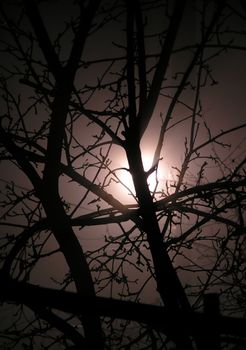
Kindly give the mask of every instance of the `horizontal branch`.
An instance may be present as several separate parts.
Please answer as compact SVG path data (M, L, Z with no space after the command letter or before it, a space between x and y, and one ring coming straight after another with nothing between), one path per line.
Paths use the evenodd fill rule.
M245 319L229 317L220 315L212 317L202 313L194 312L188 314L180 313L178 319L174 318L174 314L167 311L165 307L147 304L138 303L101 297L87 297L82 299L80 295L76 293L42 287L28 283L22 282L18 282L12 279L5 278L0 270L0 301L21 304L33 305L38 307L53 308L61 311L79 315L84 312L94 309L98 314L103 316L134 321L145 324L170 336L176 332L177 327L181 327L189 334L202 334L205 330L209 335L209 330L213 327L221 334L235 336L245 338L246 321Z

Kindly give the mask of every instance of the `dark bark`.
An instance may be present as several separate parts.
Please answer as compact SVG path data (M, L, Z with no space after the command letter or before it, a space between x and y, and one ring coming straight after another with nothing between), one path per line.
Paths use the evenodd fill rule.
M82 297L77 293L46 288L24 282L18 282L6 276L1 269L0 274L0 301L26 305L32 307L34 311L40 309L45 314L45 310L56 309L61 311L78 315L93 309L100 315L115 318L130 320L145 324L172 337L173 335L173 323L177 322L176 315L165 307L138 303L101 297L94 297L86 296ZM180 322L187 333L193 336L197 333L198 335L205 333L209 342L210 334L211 324L216 325L218 332L222 335L230 337L241 337L243 342L245 335L246 320L241 318L222 316L218 314L214 315L207 313L192 312L188 314L180 311L178 315Z

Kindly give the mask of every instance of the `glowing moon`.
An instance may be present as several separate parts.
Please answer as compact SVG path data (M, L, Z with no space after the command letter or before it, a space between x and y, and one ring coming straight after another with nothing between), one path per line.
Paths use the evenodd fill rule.
M122 200L131 199L129 198L135 195L134 185L133 182L132 177L128 169L127 161L123 156L121 161L119 165L119 159L116 165L118 165L117 170L115 173L117 176L119 182L117 186L113 188L117 191L118 197L122 197ZM153 172L147 179L150 191L152 192L158 189L160 190L160 186L166 178L164 169L162 161L159 161L158 169ZM152 157L154 157L145 151L142 155L143 166L145 171L147 171L151 168L152 164Z
M157 171L156 169L151 175L150 174L147 180L149 187L150 191L153 191L157 189L158 187L159 182L164 179L164 170L160 160L158 167ZM145 152L142 156L143 166L144 164L144 170L147 171L151 168L152 164L153 157L149 155L146 153Z

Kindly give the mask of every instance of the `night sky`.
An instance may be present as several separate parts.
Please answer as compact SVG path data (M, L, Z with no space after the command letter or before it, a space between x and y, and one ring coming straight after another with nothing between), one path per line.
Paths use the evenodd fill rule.
M110 111L127 110L127 90L126 79L122 79L118 101L114 100L115 82L125 69L125 49L126 43L125 14L121 5L111 10L110 1L102 1L101 14L97 16L92 30L84 48L79 69L74 82L77 94L73 92L71 100L75 103L80 100L84 107L100 117L120 138L124 139L124 130L118 119L110 117ZM246 98L245 39L246 17L238 1L235 5L236 12L227 20L235 34L227 33L226 25L220 39L225 43L231 42L232 37L236 37L232 44L233 48L229 50L215 48L211 41L211 48L203 52L204 66L199 94L199 111L196 116L197 137L195 143L196 148L208 139L209 132L213 137L221 132L245 123ZM70 152L74 160L73 165L77 172L101 186L110 194L130 208L137 208L137 203L125 152L120 146L115 144L109 145L110 137L101 133L101 129L84 116L78 116L72 107L68 116L68 138L71 142ZM194 3L199 7L199 1L189 0L187 4L185 13L163 84L163 88L157 102L149 125L141 141L142 156L146 172L151 167L162 124L176 90L201 38L199 17L194 10ZM164 140L157 171L149 179L149 185L152 192L154 202L175 191L174 185L177 181L178 171L184 162L187 141L191 132L191 116L196 97L196 88L199 64L192 71L187 84L172 112L172 116ZM219 143L199 149L200 157L191 162L184 179L184 186L190 187L197 182L198 174L205 160L207 163L201 183L213 182L226 176L245 158L245 127L223 136L224 147ZM62 65L66 63L72 44L73 30L68 29L71 18L75 19L78 9L69 1L61 0L41 1L39 5L40 13ZM68 214L75 218L102 210L110 207L102 200L98 201L96 196L64 174L59 179L59 190L63 201L68 207ZM36 90L31 86L22 82L17 74L9 79L8 87L17 102L19 94L21 101L19 106L22 111L30 109L25 115L25 124L30 133L36 132L50 117L50 110L43 100L35 108L31 107ZM161 7L156 9L151 7L144 13L148 80L148 88L152 82L154 68L160 51L166 24L163 20L166 11ZM40 285L56 287L68 271L62 253L58 252L38 262L31 274L31 281ZM108 239L123 233L114 223L101 226L76 227L75 232L84 250L89 252L98 248ZM15 183L17 193L32 189L30 182L13 161L5 160L0 162L0 181L1 195L5 192L7 184ZM43 87L52 92L55 87L54 79L43 64L45 60L37 43L33 42L32 53L35 63L35 68L42 78ZM20 24L21 29L29 34L22 39L23 49L28 52L29 36L32 30L27 20L22 18L20 6L14 11L17 1L5 3L5 11L10 18ZM0 71L5 69L4 75L13 64L18 66L25 79L32 81L31 74L20 59L11 57L9 52L2 52ZM146 302L159 304L160 300L153 281L146 284L139 300ZM205 264L206 260L205 248L197 245L194 250L187 248L186 253L190 258ZM179 273L185 284L197 283L197 274L192 274L188 269ZM12 40L4 28L5 23L2 18L0 35L2 48L7 41L12 45ZM113 292L108 286L100 292L102 296L115 296L122 291L120 285L115 285ZM175 227L171 236L178 235L194 223L184 216L183 227ZM141 283L146 276L129 265L127 271L131 279L138 278ZM169 250L177 266L183 266L189 260ZM59 248L53 236L47 240L47 251ZM14 121L10 129L15 131L18 118L18 109L13 107L12 114ZM47 144L47 132L44 136L37 141L44 149ZM4 106L1 115L8 113L1 84L2 94L0 98ZM213 8L213 4L209 4L205 20L209 21ZM1 220L5 220L7 206L1 205ZM105 154L109 162L101 169L99 164ZM21 219L11 215L9 220L21 225ZM37 172L41 175L44 167L36 163ZM130 230L133 224L128 222L123 224L123 228ZM149 252L143 244L142 252L147 256ZM109 245L108 251L113 255L114 247ZM62 162L66 162L65 150L62 154ZM9 232L17 233L18 229L8 228ZM96 148L92 148L94 141L100 145ZM73 290L75 286L71 283L67 289ZM103 116L99 114L106 110L109 114ZM217 231L217 226L213 225L213 232ZM3 119L3 124L8 123L7 119ZM221 162L215 161L217 155ZM73 129L69 123L73 120ZM162 225L164 219L159 219Z

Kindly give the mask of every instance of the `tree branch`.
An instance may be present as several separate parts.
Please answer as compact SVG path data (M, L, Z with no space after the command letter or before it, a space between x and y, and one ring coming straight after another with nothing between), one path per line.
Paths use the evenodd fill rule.
M176 39L179 27L181 22L186 0L182 1L177 0L175 3L175 6L168 29L167 34L161 53L154 75L150 88L146 104L144 107L143 114L141 117L140 126L140 135L143 135L148 125L150 120L158 98L160 93L161 85L165 76L168 66L173 47Z
M3 302L12 302L29 305L38 308L52 308L77 315L86 311L92 310L96 310L100 315L115 318L130 320L146 324L152 328L161 331L175 339L176 337L173 328L181 327L191 335L198 334L207 330L214 324L221 334L232 335L245 338L246 319L223 316L219 316L217 320L208 318L205 314L194 312L188 314L180 312L178 318L173 313L168 311L165 307L138 303L101 297L82 297L76 293L42 287L23 282L18 282L12 279L7 279L2 276L2 272L0 269L0 300Z

